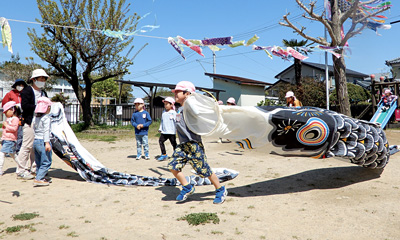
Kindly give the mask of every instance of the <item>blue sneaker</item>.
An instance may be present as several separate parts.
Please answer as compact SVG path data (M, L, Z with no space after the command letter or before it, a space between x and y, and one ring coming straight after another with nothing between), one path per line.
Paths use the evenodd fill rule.
M164 154L166 155L162 155L156 160L160 161L163 161L167 159L168 157L168 155Z
M216 196L213 202L215 204L221 204L225 201L226 197L228 194L227 190L226 190L225 186L221 186L220 188L216 189Z
M187 199L188 195L190 195L195 192L195 189L193 185L189 184L185 186L182 186L182 189L180 193L177 197L176 200L179 201L185 201Z

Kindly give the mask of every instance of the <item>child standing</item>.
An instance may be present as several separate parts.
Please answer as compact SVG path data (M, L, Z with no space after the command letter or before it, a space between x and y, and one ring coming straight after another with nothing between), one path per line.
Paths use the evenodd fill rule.
M14 101L10 101L3 105L3 112L7 119L3 123L3 131L1 139L2 141L2 147L0 153L0 176L4 174L2 170L5 156L8 153L15 161L15 150L17 138L19 123L19 119L17 116L16 106L15 108L16 102Z
M176 117L175 105L175 101L172 97L168 97L164 100L163 101L165 110L162 115L160 127L158 131L161 133L159 140L159 144L161 149L161 153L162 155L156 160L161 161L162 161L168 158L166 151L164 142L169 139L172 144L174 151L177 145L176 140L176 129L175 125Z
M137 160L141 159L142 149L142 145L143 147L146 161L150 159L149 155L148 134L148 129L152 122L152 120L149 113L148 112L144 110L144 103L143 99L139 98L136 98L134 102L136 111L132 114L131 121L132 126L135 128L135 134L137 145L137 154L136 158Z
M181 170L188 162L196 172L196 173L202 177L207 177L215 187L216 191L216 196L213 202L215 204L220 204L224 202L228 193L224 186L221 185L217 176L212 170L207 162L201 137L190 130L186 125L183 115L183 108L186 98L190 96L191 93L195 92L195 87L191 82L185 81L181 81L176 86L174 90L176 102L180 103L182 107L178 109L176 120L176 127L180 143L176 148L168 165L169 169L182 185L182 190L175 200L179 201L183 201L187 199L188 195L194 193L195 189L193 185L189 184Z
M35 160L37 167L36 176L33 182L34 186L48 186L51 181L45 178L51 166L52 162L52 157L51 152L52 148L50 144L51 122L49 114L51 109L51 101L46 97L38 97L37 104L35 110L35 115L32 121L33 126L34 130L34 137L33 148L35 155Z

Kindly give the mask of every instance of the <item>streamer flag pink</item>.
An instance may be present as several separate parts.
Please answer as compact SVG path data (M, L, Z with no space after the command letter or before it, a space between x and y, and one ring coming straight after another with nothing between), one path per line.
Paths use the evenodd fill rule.
M184 56L182 51L179 46L176 42L172 37L169 37L168 39L168 43L170 43L173 48L186 60L185 56Z
M287 47L287 52L291 54L291 56L295 58L303 61L304 60L308 58L308 57L303 55L294 49L290 47Z
M201 41L204 46L213 45L225 45L232 44L232 38L234 37L223 37L219 38L213 38L201 40Z
M333 51L338 48L336 47L330 47L319 45L316 47L321 50L326 51L332 54L337 58L340 58L341 56L341 55Z
M191 49L196 52L200 55L204 57L203 52L202 54L202 50L200 46L196 45L180 36L177 36L178 40L183 44L187 46Z

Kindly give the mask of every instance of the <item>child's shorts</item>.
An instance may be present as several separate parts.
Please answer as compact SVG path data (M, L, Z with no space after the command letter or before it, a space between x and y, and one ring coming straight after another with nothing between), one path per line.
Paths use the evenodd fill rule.
M10 153L10 154L15 152L16 141L4 140L2 142L2 147L0 151L4 153Z
M200 142L187 142L178 145L175 150L168 165L168 169L172 170L181 171L186 164L189 163L199 176L203 177L207 177L211 176L212 172L211 168L207 162L203 144Z

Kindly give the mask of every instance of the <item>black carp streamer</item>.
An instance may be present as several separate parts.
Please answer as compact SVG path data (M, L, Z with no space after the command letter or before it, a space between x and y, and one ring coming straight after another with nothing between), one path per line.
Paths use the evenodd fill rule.
M398 145L389 146L385 133L379 124L351 118L333 111L311 107L296 108L265 106L261 107L246 107L218 105L212 98L195 93L186 100L183 112L187 126L194 132L200 135L225 138L235 141L241 148L259 148L273 154L284 156L294 156L320 158L327 158L334 157L344 159L361 166L372 169L381 169L386 166L391 155L399 151Z
M59 103L53 103L50 114L51 118L51 142L54 153L68 165L78 172L81 177L89 182L104 184L131 186L176 186L181 184L174 178L162 178L123 173L114 171L105 167L86 150L79 142L69 125L65 117L63 106ZM239 174L236 171L223 168L217 168L213 170L221 182L227 181L234 178ZM193 175L187 177L188 183L196 185L210 185L211 183L208 178L203 178Z

